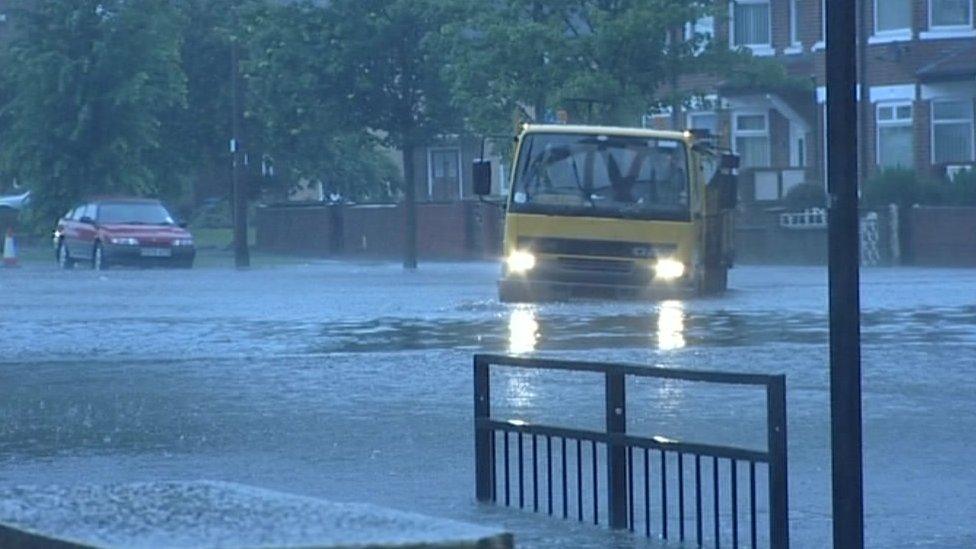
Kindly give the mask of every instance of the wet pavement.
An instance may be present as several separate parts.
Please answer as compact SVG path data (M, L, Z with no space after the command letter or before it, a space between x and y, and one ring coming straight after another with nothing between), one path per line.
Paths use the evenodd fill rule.
M789 429L791 530L794 547L824 547L830 537L826 269L797 267L742 267L732 271L732 292L720 298L644 303L593 302L520 306L498 304L494 288L496 264L426 264L416 273L404 273L397 264L308 263L242 272L218 268L172 271L60 272L45 264L0 273L0 485L214 479L350 502L370 503L512 529L520 546L631 547L657 544L603 529L473 504L471 354L484 351L629 362L654 366L787 374ZM863 272L866 514L868 545L875 547L976 547L976 474L970 453L976 427L976 270L872 269ZM635 432L708 442L763 447L764 408L754 394L669 384L634 392L630 424ZM504 377L495 381L494 406L498 415L591 428L602 422L602 386L576 378L545 375Z

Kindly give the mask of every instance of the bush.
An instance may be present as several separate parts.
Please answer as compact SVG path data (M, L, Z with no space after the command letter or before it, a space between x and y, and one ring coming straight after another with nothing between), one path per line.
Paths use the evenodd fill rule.
M976 207L976 169L970 169L957 175L952 182L948 183L950 198L953 205Z
M949 184L944 181L921 177L914 170L898 169L890 169L879 173L866 180L862 185L862 203L869 207L882 207L892 204L905 208L915 205L943 205L952 203Z
M784 205L790 209L795 210L803 210L811 208L824 208L827 204L827 198L825 190L821 183L813 182L798 184L790 190L784 198Z

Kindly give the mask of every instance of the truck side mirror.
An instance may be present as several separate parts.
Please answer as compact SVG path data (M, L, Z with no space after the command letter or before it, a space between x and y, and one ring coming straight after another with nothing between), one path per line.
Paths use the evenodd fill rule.
M473 186L474 194L478 196L487 196L491 194L492 173L491 162L484 159L479 159L474 161L472 166L473 174Z
M720 167L725 170L734 170L740 168L740 158L738 155L725 153L721 155Z

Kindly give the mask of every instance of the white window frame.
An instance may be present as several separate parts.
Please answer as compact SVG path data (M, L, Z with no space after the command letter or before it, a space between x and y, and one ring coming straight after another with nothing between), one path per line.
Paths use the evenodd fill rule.
M691 21L685 24L685 33L686 39L690 39L696 33L705 35L711 38L715 36L715 20L714 16L708 15L700 18L694 21Z
M716 134L718 133L720 123L718 113L713 110L697 110L687 112L686 121L686 128L691 129L695 128L693 121L694 118L704 116L710 116L715 118Z
M733 49L741 47L749 49L754 56L771 56L775 54L775 50L773 46L773 23L772 0L729 0L729 37L730 47ZM751 44L736 44L735 27L735 5L767 5L769 25L768 23L768 31L769 41L765 43Z
M433 200L433 194L434 172L433 157L434 153L453 152L456 154L456 159L458 186L458 200L464 199L463 186L463 174L461 166L461 151L459 147L444 146L446 147L430 147L427 151L427 173L428 200Z
M733 112L732 117L732 135L731 144L734 153L739 154L737 140L741 137L762 137L766 139L766 155L769 160L768 166L743 166L746 168L766 168L771 167L772 161L772 146L769 128L769 112L762 110L742 110ZM762 116L764 123L764 128L761 130L743 130L739 128L739 118L746 116Z
M875 104L875 165L882 169L888 169L881 164L881 129L884 127L901 127L906 126L914 130L915 107L913 101L882 101ZM881 121L879 115L881 108L891 108L895 118L891 121ZM911 117L907 119L897 119L897 111L899 107L904 107L907 106L911 109ZM906 169L915 169L914 157L911 166L905 166Z
M826 18L827 14L826 7L826 0L821 0L820 5L820 38L812 47L812 51L820 51L825 49L826 45Z
M909 26L902 28L883 30L879 30L878 19L879 9L878 11L879 0L873 0L873 9L872 34L868 39L869 44L878 44L912 40L913 34L913 8L914 0L907 0L909 4Z
M690 22L686 23L685 28L685 40L688 41L692 39L695 34L701 34L706 36L695 53L696 55L701 53L714 38L715 34L715 20L714 16L709 15Z
M967 23L959 25L935 25L933 22L935 0L927 0L927 12L928 30L920 33L920 38L925 39L958 38L969 38L976 37L976 29L973 28L974 8L974 0L969 0L969 19Z
M974 114L973 97L943 97L930 100L930 158L931 164L936 165L935 131L937 124L968 124L969 128L970 142L970 154L968 160L955 161L949 163L964 163L976 161L976 133L974 133L974 126L976 126L976 120L974 120ZM938 103L955 103L959 102L967 104L969 108L969 118L935 120L935 105Z
M798 11L799 5L802 0L790 0L789 5L789 15L790 47L784 49L784 54L796 54L801 53L803 49L799 34L799 24Z

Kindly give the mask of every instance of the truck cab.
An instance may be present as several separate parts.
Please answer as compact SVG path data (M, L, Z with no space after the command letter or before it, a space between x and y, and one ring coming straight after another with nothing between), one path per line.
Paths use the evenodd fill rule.
M708 138L689 132L672 132L601 126L524 125L519 133L506 206L502 275L499 284L499 298L506 302L536 301L577 297L638 297L689 292L710 293L724 291L732 256L731 215L735 200L735 158L721 153ZM475 163L475 191L484 192L485 171L490 185L490 167Z

